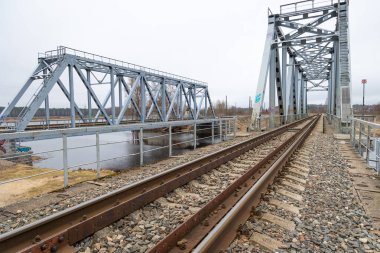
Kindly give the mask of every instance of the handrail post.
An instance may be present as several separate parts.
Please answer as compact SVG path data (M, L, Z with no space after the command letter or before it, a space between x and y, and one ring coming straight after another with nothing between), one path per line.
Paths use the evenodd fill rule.
M141 126L140 131L139 137L140 151L140 166L143 166L143 157L144 153L143 148L143 129Z
M228 131L228 127L227 129L228 126L227 125L227 119L225 119L225 135L224 139L227 140Z
M172 155L172 126L170 123L169 128L169 157L173 156Z
M212 144L214 144L214 126L215 124L213 120L212 123L212 132L211 130L212 134Z
M196 123L194 123L194 127L193 131L194 129L193 133L194 137L194 141L193 146L194 144L194 151L196 148L197 142L196 144L197 140L197 136L196 138L197 130Z
M362 124L363 123L359 122L359 142L358 142L359 144L358 148L360 156L362 156L362 149L361 145L362 139Z
M99 132L96 132L96 156L97 172L97 178L101 177L100 176L100 139Z
M64 178L64 187L65 189L68 185L68 148L67 141L67 137L65 134L62 136L63 142L63 160Z
M235 116L234 121L234 138L236 138L236 131L237 125L236 127L237 123L237 119Z
M367 137L366 152L366 160L367 164L369 162L369 158L370 144L370 127L371 126L367 125Z
M222 121L220 118L219 125L219 130L220 140L221 142L223 137L222 133L223 129L222 128Z
M380 139L376 139L376 165L377 175L380 176Z

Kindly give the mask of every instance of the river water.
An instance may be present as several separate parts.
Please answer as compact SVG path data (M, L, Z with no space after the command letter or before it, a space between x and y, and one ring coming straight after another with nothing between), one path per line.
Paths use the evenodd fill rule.
M119 132L115 133L100 134L100 151L101 169L121 170L139 165L140 154L138 154L140 149L139 144L133 144L132 132ZM89 136L68 137L68 167L75 169L81 168L92 169L96 169L96 146L95 148L96 139L96 135L87 135ZM22 146L27 146L31 148L35 155L43 159L33 162L34 166L42 168L63 169L63 163L62 139L48 139L21 143ZM161 147L167 144L167 136L158 141L155 137L155 146L144 144L144 151L155 149L157 150L144 153L144 164L163 159L168 157L169 152L168 147L158 149L157 143L161 143ZM177 155L181 154L192 148L193 134L173 134L173 144L188 141L187 146L181 145L177 145L173 147L172 154ZM201 146L211 143L211 139L207 139L197 143ZM144 132L144 137L158 135L157 133L145 134ZM215 138L216 142L220 140ZM48 151L48 153L40 153Z

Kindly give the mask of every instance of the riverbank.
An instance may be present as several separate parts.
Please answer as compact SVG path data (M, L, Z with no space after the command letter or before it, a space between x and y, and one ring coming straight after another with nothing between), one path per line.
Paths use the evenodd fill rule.
M13 180L17 178L26 177L38 174L50 172L50 173L22 180L0 185L0 207L4 206L51 192L62 189L63 185L63 171L46 168L38 168L31 166L4 161L0 161L0 182L3 182ZM81 170L69 171L69 180L70 186L82 182L96 179L96 171L87 169L85 170ZM101 177L111 176L117 173L107 170L101 170Z

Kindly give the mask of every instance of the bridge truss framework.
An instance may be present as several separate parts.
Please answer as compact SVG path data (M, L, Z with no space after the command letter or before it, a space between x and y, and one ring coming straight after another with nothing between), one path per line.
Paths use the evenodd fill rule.
M277 93L279 113L284 124L288 116L307 113L307 94L311 91L328 91L327 106L327 112L340 118L344 123L348 124L352 115L350 71L350 52L348 22L348 0L332 0L328 1L309 0L280 6L280 14L273 14L268 10L268 27L256 94L254 101L250 129L259 129L261 115L267 83L269 87L269 102L270 126L273 126ZM336 21L335 29L326 29L326 23Z
M49 94L57 84L68 100L70 105L70 124L73 129L80 118L79 122L97 122L101 117L110 125L118 125L125 122L127 109L136 115L141 123L151 120L165 122L173 120L197 120L201 118L216 118L206 83L168 73L81 51L61 46L56 50L48 51L39 56L38 66L9 105L0 113L0 123L4 122L9 115L34 82L41 82L37 90L18 116L15 128L16 131L24 131L39 108L44 105L45 109L46 123L49 124ZM75 89L79 83L74 83L74 72L78 75L87 91L87 104L88 112L84 112L78 105L82 101L76 101L74 95ZM99 84L104 85L109 85L109 91L102 102L92 87ZM68 68L68 89L64 84L60 77ZM97 110L92 109L94 103ZM102 77L98 78L100 73Z

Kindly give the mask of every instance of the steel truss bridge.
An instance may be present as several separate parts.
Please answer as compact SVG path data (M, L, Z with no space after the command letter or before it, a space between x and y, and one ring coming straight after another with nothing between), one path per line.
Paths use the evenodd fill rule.
M136 116L141 123L152 121L166 122L174 120L194 120L210 118L215 118L215 114L210 97L207 84L203 82L121 61L65 47L61 46L56 49L39 55L38 65L16 96L0 115L0 124L4 122L17 105L21 98L32 88L32 84L37 82L38 89L32 91L32 96L26 106L24 105L16 120L15 131L22 131L26 129L40 107L44 107L47 126L49 123L49 99L53 94L52 90L57 84L69 102L70 106L70 125L73 129L78 122L78 117L80 123L96 123L100 118L110 125L118 125L127 122L127 112ZM83 104L83 99L78 101L74 94L76 89L79 85L83 85L87 91L87 113L80 108L78 104ZM98 95L94 90L94 85L107 85L110 89L102 102ZM68 88L60 78L68 71ZM82 83L74 82L74 72L78 75ZM96 111L92 108L95 103Z
M256 94L253 107L251 123L251 129L259 128L266 86L269 86L269 101L270 123L273 126L277 93L277 102L282 121L285 122L287 117L307 113L307 94L311 91L328 91L327 107L329 113L342 119L342 123L348 124L352 116L350 70L350 54L348 12L349 0L330 0L326 1L308 0L280 6L280 14L274 14L268 9L268 27Z

